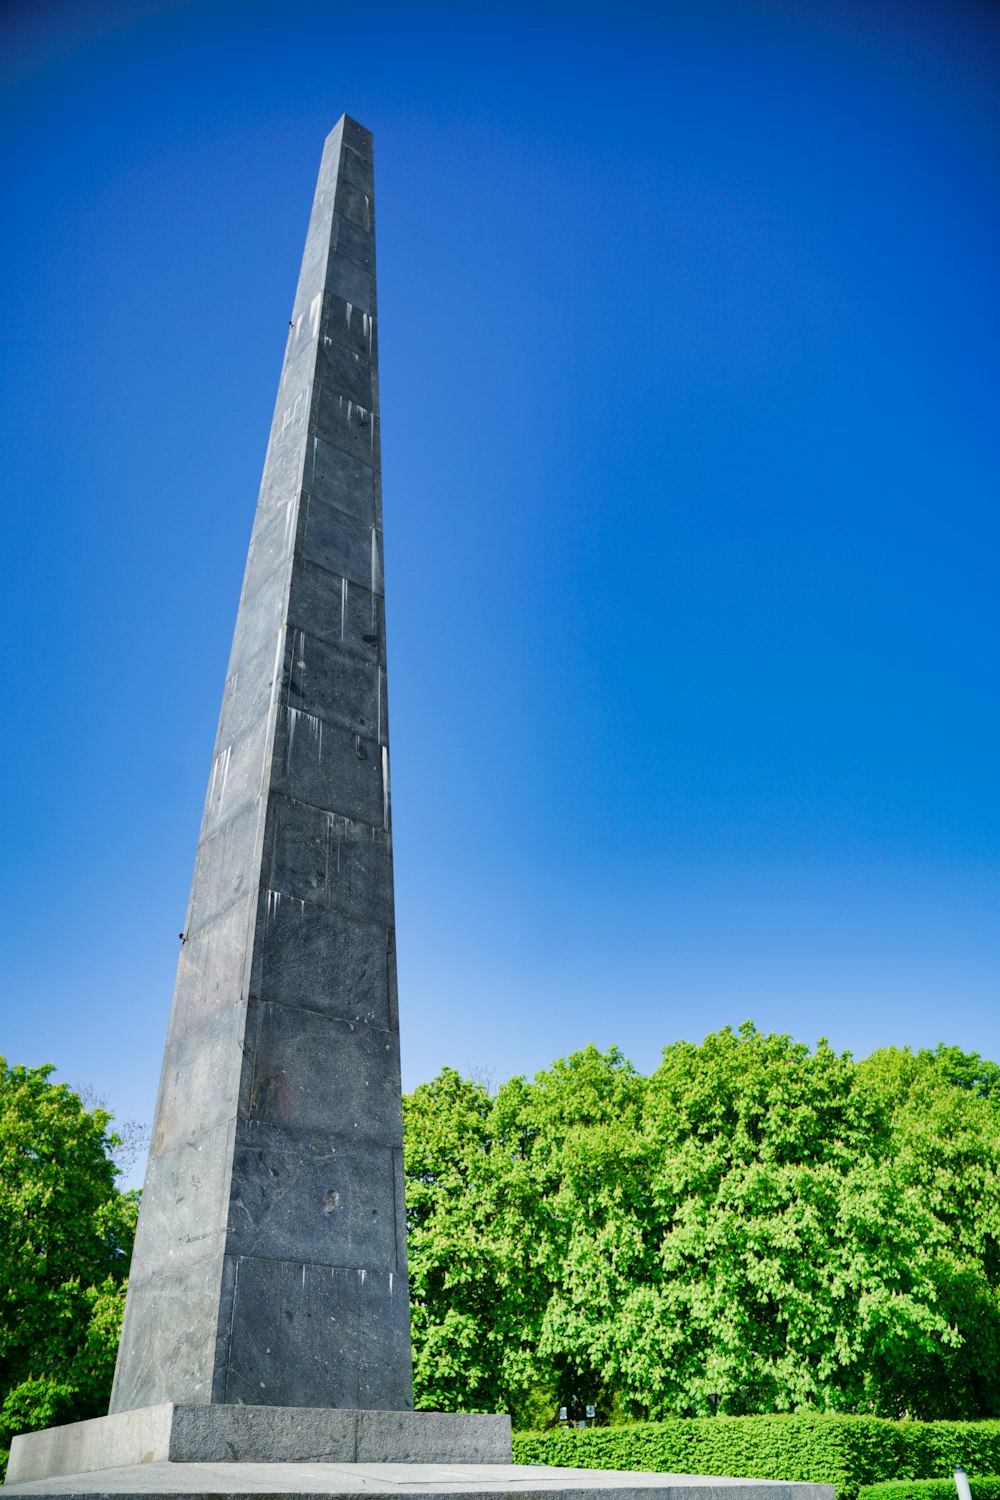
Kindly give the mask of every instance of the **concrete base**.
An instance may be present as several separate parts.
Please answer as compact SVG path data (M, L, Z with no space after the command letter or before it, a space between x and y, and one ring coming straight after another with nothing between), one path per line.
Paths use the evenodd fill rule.
M159 1463L8 1486L11 1496L30 1496L66 1500L71 1496L141 1497L145 1500L167 1500L177 1496L207 1500L225 1496L229 1500L295 1495L301 1500L383 1494L408 1500L430 1495L436 1500L494 1500L503 1495L535 1500L550 1496L563 1500L835 1500L831 1485L498 1464L470 1465L414 1464Z
M512 1427L508 1415L227 1405L190 1405L166 1403L14 1437L5 1487L64 1476L121 1471L138 1466L223 1464L238 1467L278 1464L510 1464Z

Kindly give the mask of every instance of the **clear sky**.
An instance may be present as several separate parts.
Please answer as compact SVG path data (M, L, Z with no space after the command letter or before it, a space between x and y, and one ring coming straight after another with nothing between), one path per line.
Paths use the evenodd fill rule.
M510 1076L593 1040L653 1069L662 1045L744 1020L852 1050L946 1040L1000 1059L998 884L998 193L1000 170L1000 11L959 0L578 5L257 2L19 4L4 8L5 356L3 1021L0 1051L96 1088L120 1114L150 1119L232 625L322 138L344 109L375 131L388 631L404 1084L409 1088L447 1064Z

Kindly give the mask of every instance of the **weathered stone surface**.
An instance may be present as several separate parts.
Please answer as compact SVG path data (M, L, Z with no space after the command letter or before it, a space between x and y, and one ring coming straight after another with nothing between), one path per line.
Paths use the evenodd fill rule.
M389 1156L372 1187L371 1162L378 1148L348 1140L334 1143L316 1131L277 1130L271 1125L238 1121L233 1175L240 1188L231 1201L228 1248L231 1255L247 1254L311 1266L336 1265L395 1273L398 1256L396 1237L396 1192L392 1174L391 1147L382 1148Z
M316 1011L380 1029L395 1029L394 987L389 983L394 973L391 928L381 924L367 924L303 900L273 899L258 944L260 967L258 985L261 998Z
M256 906L256 899L249 894L187 939L181 950L169 1037L181 1037L218 1015L231 1009L233 995L244 993L247 975L250 921Z
M184 1402L210 1402L217 1348L217 1325L225 1258L219 1253L172 1272L155 1267L149 1276L130 1282L116 1373L116 1395L123 1411L153 1405L167 1370L171 1387Z
M385 813L383 773L381 748L377 742L339 724L332 724L302 710L278 708L274 731L274 758L272 764L272 783L274 788L311 806L329 806L329 810L370 826L382 825Z
M296 799L275 794L272 798L269 848L265 851L267 888L299 900L318 904L364 922L393 925L391 849L389 831L311 806Z
M184 1267L222 1252L226 1239L226 1207L236 1121L228 1120L162 1152L161 1166L143 1201L142 1223L136 1238L135 1264L144 1267L147 1274L180 1273Z
M165 1161L168 1154L181 1147L192 1149L201 1147L207 1137L235 1116L231 1101L239 1094L244 1072L244 1038L255 1014L255 1003L238 1000L206 1017L197 1028L173 1031L166 1050L151 1143L151 1160L158 1163L164 1159L164 1171L169 1175L172 1170ZM152 1200L159 1192L159 1167L154 1175L148 1172L143 1197ZM131 1277L145 1275L145 1257L141 1251L133 1254ZM137 1244L142 1245L144 1233L141 1214Z
M308 501L305 547L306 558L339 578L329 581L328 603L332 606L326 617L336 625L340 622L339 577L345 577L362 588L377 594L382 592L381 538L374 524L366 518L361 518L312 494Z
M412 1407L404 1222L400 1169L401 1125L388 764L371 136L345 116L326 142L313 204L247 561L205 804L131 1276L111 1411L169 1402L400 1409Z
M355 1458L357 1463L426 1464L473 1461L480 1464L509 1464L511 1451L510 1419L506 1416L470 1414L359 1411L357 1415L356 1448ZM459 1456L463 1449L477 1457L473 1460Z
M282 1403L294 1406L358 1407L383 1402L386 1410L401 1409L410 1391L403 1358L409 1347L408 1289L406 1280L391 1272L252 1258L227 1259L227 1269L234 1278L232 1323L225 1395L226 1402L274 1404L272 1370L282 1371ZM400 1304L407 1310L405 1322L394 1315Z
M375 494L374 471L370 466L351 459L340 450L333 447L318 437L313 437L307 446L303 486L306 493L322 502L347 512L364 524L375 524Z
M287 695L288 706L326 722L337 723L363 738L384 741L384 672L377 660L364 660L360 651L347 652L339 642L334 644L302 629L295 629ZM312 591L325 604L329 595L333 595L327 621L339 618L342 597L349 606L357 598L357 590L342 594L339 580L330 574L309 573L303 569L295 600L297 614L303 610L302 595ZM365 609L358 620L349 621L353 627L368 627L358 634L362 645L379 644L379 618L375 609ZM364 640L365 634L373 637L372 643Z
M5 1489L54 1476L78 1476L97 1470L163 1462L169 1458L170 1437L174 1408L170 1403L152 1407L143 1407L114 1416L88 1420L17 1436L13 1440L5 1478Z

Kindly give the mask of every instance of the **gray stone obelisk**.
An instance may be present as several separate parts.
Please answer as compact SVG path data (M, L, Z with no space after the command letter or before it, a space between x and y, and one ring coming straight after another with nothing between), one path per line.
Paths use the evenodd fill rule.
M326 142L297 290L236 625L182 946L109 1416L14 1436L6 1484L61 1498L93 1490L124 1495L162 1493L272 1492L270 1465L290 1465L277 1488L314 1493L317 1465L510 1463L509 1416L413 1411L404 1209L386 692L371 135L344 115Z
M155 1119L111 1408L113 1414L164 1402L406 1410L412 1402L404 1217L383 596L372 141L368 131L344 116L326 141L301 269L242 591L203 819Z

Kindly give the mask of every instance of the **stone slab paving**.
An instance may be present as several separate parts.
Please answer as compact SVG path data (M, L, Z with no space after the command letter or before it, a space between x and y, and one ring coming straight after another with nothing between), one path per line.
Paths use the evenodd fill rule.
M177 1496L257 1500L267 1496L293 1495L301 1498L382 1494L400 1497L434 1496L438 1500L491 1500L500 1495L515 1495L525 1500L558 1495L563 1500L834 1500L833 1486L748 1479L516 1465L217 1463L172 1463L166 1462L4 1486L4 1496L46 1497L63 1500L73 1496L157 1499Z

